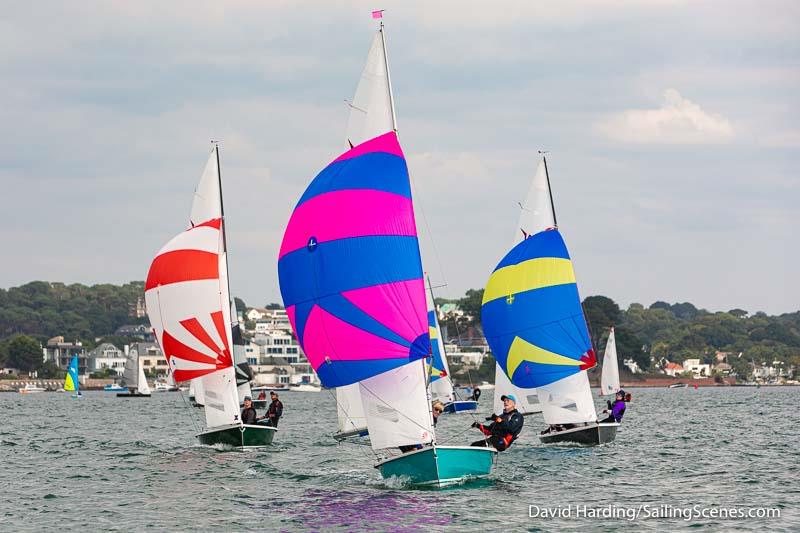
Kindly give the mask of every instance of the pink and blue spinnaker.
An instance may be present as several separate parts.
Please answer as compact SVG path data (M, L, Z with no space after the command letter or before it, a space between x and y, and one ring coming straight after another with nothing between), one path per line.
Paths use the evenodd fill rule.
M390 132L356 146L333 161L315 177L294 209L284 235L279 255L278 272L283 301L298 340L324 386L335 387L351 384L428 356L431 350L422 269L407 166L395 133Z

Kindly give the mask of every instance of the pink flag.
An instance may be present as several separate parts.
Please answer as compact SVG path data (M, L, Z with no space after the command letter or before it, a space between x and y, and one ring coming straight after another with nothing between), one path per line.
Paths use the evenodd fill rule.
M377 11L372 11L372 18L374 19L378 19L382 18L382 14L384 10L375 10Z

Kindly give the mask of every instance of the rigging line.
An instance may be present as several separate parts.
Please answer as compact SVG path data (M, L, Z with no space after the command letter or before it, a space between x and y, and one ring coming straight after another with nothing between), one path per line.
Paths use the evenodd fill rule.
M327 392L333 397L335 404L336 402L337 407L341 407L341 405L336 394L327 389ZM348 414L347 411L342 408L342 410L345 414L348 420L352 423L353 421ZM370 449L376 461L379 457L375 451L370 448ZM366 444L367 443L359 441L353 442L360 445ZM337 441L337 444L339 444L344 441ZM369 456L368 452L363 455Z

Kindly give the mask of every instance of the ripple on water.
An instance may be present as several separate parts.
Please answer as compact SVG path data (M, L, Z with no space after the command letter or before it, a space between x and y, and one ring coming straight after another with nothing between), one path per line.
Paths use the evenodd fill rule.
M550 447L539 444L536 434L543 425L540 417L526 417L524 433L510 450L499 455L493 477L443 489L409 487L404 479L383 480L373 466L376 458L368 446L334 443L336 408L328 395L293 393L285 398L286 413L274 445L266 450L234 451L197 445L192 423L178 395L164 394L142 403L123 402L102 393L87 393L82 402L70 402L62 395L41 395L36 403L0 395L0 410L5 416L0 442L6 456L0 475L13 490L2 495L12 504L3 513L4 526L12 530L53 527L69 523L85 529L226 530L381 530L385 531L537 529L604 530L610 527L633 531L698 527L706 529L800 529L800 524L791 517L767 523L754 521L685 523L680 520L636 523L577 520L545 521L528 518L528 505L591 503L598 506L621 503L780 506L789 514L800 507L800 493L792 469L785 466L795 453L800 430L789 423L776 432L773 421L791 419L800 398L800 388L761 389L757 396L750 389L638 390L615 443L601 447ZM440 422L439 433L454 444L468 442L462 417ZM29 424L42 409L64 414L43 424ZM488 411L492 398L487 396L481 406Z

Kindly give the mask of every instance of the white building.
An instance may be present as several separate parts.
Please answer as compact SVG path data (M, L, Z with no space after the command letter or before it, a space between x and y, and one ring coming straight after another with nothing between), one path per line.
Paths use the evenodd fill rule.
M260 320L266 316L270 312L266 309L262 308L253 308L246 310L245 315L246 319L252 321L256 321Z
M146 373L150 374L154 373L158 376L166 376L168 373L168 364L158 344L147 342L140 342L131 345L129 351L132 356L138 356L140 362Z
M487 348L476 349L469 351L462 351L458 345L452 344L447 344L445 347L445 351L448 363L453 363L457 365L461 365L476 368L480 367L487 353Z
M102 343L88 354L87 360L88 372L97 372L106 369L112 369L117 375L121 376L123 372L126 360L124 351L119 349L111 343Z
M711 364L702 364L699 359L688 359L684 361L684 365L685 370L693 373L694 378L707 377L711 375Z
M637 363L632 359L624 359L623 363L625 367L627 367L632 374L642 373L641 372L641 370Z
M300 347L296 342L291 333L285 330L269 330L267 331L257 332L250 344L258 347L258 349L253 348L249 351L245 350L248 355L248 361L251 365L256 364L263 364L262 361L265 358L275 357L285 359L289 364L298 363L305 358Z

